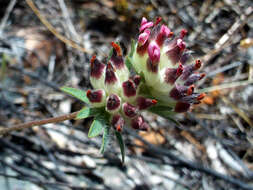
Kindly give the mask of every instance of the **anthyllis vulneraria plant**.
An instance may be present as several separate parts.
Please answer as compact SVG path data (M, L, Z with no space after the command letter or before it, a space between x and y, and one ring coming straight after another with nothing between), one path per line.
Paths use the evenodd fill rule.
M132 42L132 46L129 55L124 58L119 43L111 42L112 49L106 63L103 63L94 56L91 58L90 81L94 89L84 92L73 88L63 87L62 90L84 101L88 106L83 108L78 114L76 119L81 119L93 116L94 120L90 128L88 135L90 137L94 137L98 135L103 131L103 140L101 150L103 153L108 142L109 134L109 130L114 130L115 134L120 145L123 162L124 160L124 145L121 133L125 126L129 126L135 129L146 131L150 127L141 114L144 111L148 111L174 121L173 116L174 114L188 111L193 104L199 104L206 94L193 92L195 88L194 83L202 79L206 74L196 72L201 66L201 61L197 60L193 63L186 64L190 54L183 39L187 32L184 28L179 35L174 37L173 33L168 27L161 23L161 18L156 19L155 23L149 21L143 17L141 23L139 30L138 42Z

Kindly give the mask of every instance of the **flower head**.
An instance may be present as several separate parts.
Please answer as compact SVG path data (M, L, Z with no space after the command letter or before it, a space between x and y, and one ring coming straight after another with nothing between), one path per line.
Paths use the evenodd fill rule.
M173 36L173 32L165 25L161 23L161 18L158 18L154 23L143 17L140 26L138 39L131 54L128 58L133 68L136 73L131 76L128 67L126 66L122 51L118 43L112 42L112 54L107 63L102 63L93 56L91 60L91 73L90 80L95 90L87 90L87 96L91 104L95 107L105 107L105 111L111 115L110 123L116 131L121 132L125 124L129 124L132 128L146 131L149 127L141 114L144 111L150 111L159 106L164 106L175 112L187 112L193 104L199 104L206 94L194 92L196 87L195 83L203 78L205 74L197 72L202 65L201 60L196 60L196 62L187 64L188 59L190 55L190 51L186 49L186 44L183 38L188 34L184 28L178 36Z

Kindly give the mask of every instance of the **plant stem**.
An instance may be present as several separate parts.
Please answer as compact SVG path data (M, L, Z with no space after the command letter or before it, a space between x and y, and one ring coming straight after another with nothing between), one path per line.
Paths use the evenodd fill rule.
M42 125L50 123L56 123L61 122L67 120L74 119L77 115L79 111L75 112L60 116L56 117L49 118L41 120L33 121L26 123L15 125L11 127L7 128L4 128L0 129L0 135L8 134L9 133L13 131L21 130L29 128L36 126Z

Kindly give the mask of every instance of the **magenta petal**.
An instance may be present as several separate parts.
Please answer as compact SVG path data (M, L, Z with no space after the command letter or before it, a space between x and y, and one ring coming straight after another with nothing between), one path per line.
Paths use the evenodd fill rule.
M146 29L153 27L154 23L153 25L153 22L148 22L142 25L141 26L139 30L139 32L141 32L145 30Z
M149 57L152 62L152 63L156 63L159 62L160 58L160 48L156 42L153 41L149 44L148 49L148 53Z
M141 26L147 23L148 22L146 18L144 17L142 17Z
M160 46L162 45L166 38L167 38L171 35L171 31L170 30L167 26L163 25L162 25L160 29L160 31L157 36L156 39L157 44Z
M146 43L149 38L150 34L150 30L145 30L144 32L139 35L138 40L138 44L142 46L143 45Z

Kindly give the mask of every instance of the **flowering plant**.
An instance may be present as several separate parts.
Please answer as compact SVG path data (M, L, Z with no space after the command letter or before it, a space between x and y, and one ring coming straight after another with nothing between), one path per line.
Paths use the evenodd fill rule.
M173 34L167 26L160 24L162 18L158 18L155 22L149 22L146 18L142 18L139 34L138 41L133 43L129 55L124 59L121 49L118 43L112 42L112 50L105 64L101 62L94 55L91 59L90 81L94 89L89 90L85 93L81 90L65 87L62 90L80 99L90 106L82 108L75 119L81 119L93 116L94 120L90 128L88 135L90 137L94 137L104 131L101 152L103 153L108 142L109 132L113 128L120 146L123 160L124 162L124 145L121 133L125 125L131 126L133 129L148 131L149 126L141 114L144 111L148 111L174 121L173 116L174 114L188 111L192 104L199 104L206 94L202 93L196 93L194 84L206 75L195 72L201 67L201 61L197 59L195 63L186 64L190 54L186 49L186 45L183 39L187 32L186 30L182 30L179 36L173 37Z

